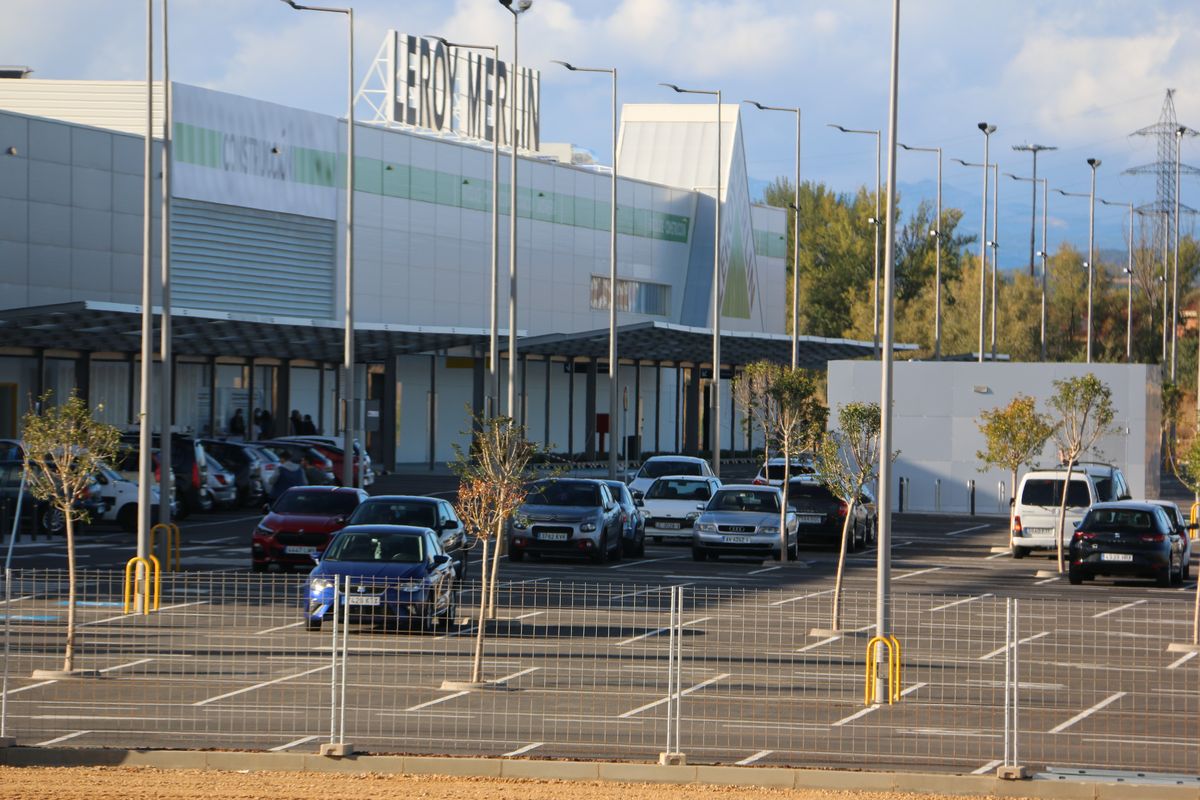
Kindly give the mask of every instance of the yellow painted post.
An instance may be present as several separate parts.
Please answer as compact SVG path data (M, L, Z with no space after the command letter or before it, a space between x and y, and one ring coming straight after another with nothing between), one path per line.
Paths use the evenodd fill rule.
M181 567L181 558L180 554L181 544L181 529L174 523L158 523L151 527L149 548L152 553L156 550L157 534L159 530L165 531L166 541L166 571L178 571Z
M157 558L152 555L148 558L134 557L128 560L125 570L124 599L123 613L128 614L133 610L133 598L137 591L136 586L141 577L142 569L145 568L146 582L144 589L144 600L142 606L142 614L149 614L151 610L158 610L161 596L161 573L160 564ZM153 584L153 597L151 593L151 584Z

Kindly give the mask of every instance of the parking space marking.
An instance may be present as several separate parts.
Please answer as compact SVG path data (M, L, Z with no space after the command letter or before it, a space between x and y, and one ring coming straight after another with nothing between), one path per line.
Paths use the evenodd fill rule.
M78 737L91 733L91 730L81 730L45 741L37 743L33 746L40 747L49 746Z
M941 570L944 567L932 567L911 572L896 576L893 580L900 580L919 575Z
M500 678L496 680L496 683L502 684L521 676L537 671L542 668L538 667L531 667Z
M276 747L269 748L269 752L278 752L290 749L292 748L320 738L318 735L311 735L287 743Z
M664 586L653 587L643 590L625 593L611 597L610 600L617 600L649 594L662 592L671 587L664 585ZM674 585L689 586L693 585L691 582L680 584L672 584Z
M778 566L771 566L748 572L747 575L755 575L759 574L778 570L783 567L776 565ZM768 753L772 751L763 751Z
M470 690L463 690L415 705L404 710L407 711L417 711L425 708L434 705L453 699L470 694Z
M834 589L829 589L789 598L768 603L768 607L775 607L794 602L807 599L814 597L833 593Z
M9 689L0 696L6 696L57 683L57 680L47 680L12 689Z
M78 627L97 625L143 615L136 613L130 614L124 614L106 618L79 623ZM160 613L171 610L187 607L207 604L209 601L194 601L192 602L171 605L162 607L155 613Z
M331 665L327 664L313 669L263 682L192 703L191 706L203 706L215 702L262 688L330 669Z
M994 760L985 764L981 767L971 772L971 774L978 775L982 775L990 772L1001 765L1004 762L1001 760Z
M987 660L992 658L1005 652L1012 647L1011 643L1006 645L978 658L977 660ZM1050 635L1051 631L1046 631L1018 640L1018 644L1025 644L1036 640L1046 636Z
M953 607L989 597L993 597L993 593L986 593L981 595L964 598L959 600L947 603L931 608L929 612L941 611Z
M1078 714L1066 721L1051 729L1048 733L1060 733L1073 725L1099 711L1115 702L1127 694L1125 691L1117 692L1086 710Z
M1145 599L1140 599L1093 615L1092 618L1097 619L1110 615L1118 613L1121 611L1149 602Z
M1197 651L1191 651L1186 653L1175 661L1168 665L1167 669L1176 669L1197 655Z
M662 627L646 633L623 640L617 643L617 646L625 645L647 638L659 635L670 630L670 627ZM683 623L682 627L693 625L712 619L712 616L706 616L689 622Z
M752 764L773 753L773 750L762 750L744 759L735 762L736 765L745 766Z
M991 527L988 523L974 526L945 533L944 536L949 537L956 536L973 531Z
M860 710L849 716L832 723L830 727L840 727L877 710L884 704L877 703ZM926 682L920 682L900 692L901 696L906 696L928 685Z
M535 742L506 753L502 754L502 757L515 757L531 751L544 745L544 742Z
M683 696L690 694L729 677L729 673L723 673L714 677L701 682L681 691L677 694L668 696L644 705L619 715L619 719L625 719L650 709L669 702L672 699L677 699Z
M1011 551L1005 550L1006 551L995 553L985 557L985 560L993 560L1001 558L1011 557Z
M1055 576L1047 578L1034 582L1034 585L1043 585L1055 582L1059 580L1059 576Z
M149 658L145 658L115 666L102 669L99 670L100 673L107 673L139 665L153 661L155 659Z
M207 527L218 525L226 525L236 523L262 519L262 515L255 515L228 519L224 519L201 523L189 523L181 526L181 529L186 532L196 528Z
M842 636L838 635L839 636L831 636L817 642L798 649L794 652L801 653L806 652L829 643L839 640Z
M628 561L606 567L610 570L627 568L627 567L643 565L661 561L680 560L687 556L681 555L673 555L675 556L658 557L656 558Z
M292 623L274 627L255 632L253 635L257 636L292 628L300 626L304 624L303 620Z

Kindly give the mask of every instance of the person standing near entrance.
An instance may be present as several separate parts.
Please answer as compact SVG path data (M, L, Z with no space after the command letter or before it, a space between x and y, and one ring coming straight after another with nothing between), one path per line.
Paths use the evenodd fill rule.
M231 438L244 439L246 432L246 423L241 408L237 408L229 422L228 431Z
M303 421L300 412L293 408L289 419L290 435L303 435Z
M311 415L305 414L302 421L300 434L305 435L316 435L318 432L314 422L312 419Z
M269 410L263 408L260 419L260 431L262 439L270 439L274 438L274 432L273 417Z

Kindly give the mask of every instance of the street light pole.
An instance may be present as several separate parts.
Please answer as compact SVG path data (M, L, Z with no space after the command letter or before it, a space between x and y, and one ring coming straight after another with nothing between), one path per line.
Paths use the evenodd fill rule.
M1095 267L1094 254L1094 222L1095 202L1096 170L1101 164L1101 160L1094 158L1088 158L1087 163L1091 169L1091 183L1089 217L1088 274L1087 298L1088 302L1086 352L1086 363L1091 363L1092 359L1093 321L1093 288Z
M942 314L941 293L942 289L941 272L942 236L941 230L942 212L942 147L921 147L898 144L898 146L908 151L919 152L929 152L937 154L937 182L935 220L934 226L928 233L935 241L935 306L934 329L934 359L939 361L941 356Z
M722 184L722 171L721 118L722 98L721 90L705 90L685 89L673 84L660 83L678 93L715 96L717 113L716 122L716 183L712 296L712 377L710 389L710 423L712 427L712 467L715 474L720 477L720 425L721 363L720 330L721 304L723 297L720 264Z
M618 399L618 364L616 295L617 277L617 140L618 133L617 90L617 68L592 68L578 67L563 61L555 61L571 71L611 74L612 174L610 186L610 260L609 283L609 382L610 442L608 457L608 468L609 478L615 480L618 474L616 427Z
M1042 248L1034 253L1035 257L1040 257L1042 262L1040 316L1040 358L1042 362L1046 362L1046 329L1047 293L1046 264L1048 255L1046 251L1047 244L1046 240L1048 209L1048 179L1028 178L1019 176L1009 173L1004 173L1009 177L1018 181L1028 181L1032 183L1035 193L1038 183L1042 184L1043 191L1042 238Z
M1029 272L1030 276L1034 277L1036 215L1037 203L1037 157L1039 152L1057 150L1057 146L1047 146L1039 144L1013 145L1013 151L1026 151L1032 153L1032 176L1031 181L1032 199L1030 243L1030 253Z
M997 126L981 122L976 125L984 135L984 148L981 229L980 242L980 279L979 286L980 292L978 338L978 360L981 364L984 360L984 324L986 309L986 294L985 290L987 238L986 234L988 197L987 198L990 135L995 132Z
M873 327L873 354L875 358L879 358L880 352L880 337L879 333L880 315L880 233L879 226L881 222L880 199L881 190L880 179L881 153L881 131L877 129L852 129L836 124L830 123L826 126L834 128L844 133L855 134L874 135L876 142L875 203L875 214L869 221L874 230Z
M516 88L519 82L519 16L532 6L532 0L517 0L515 9L513 5L514 0L499 0L500 4L513 15L513 58L508 84L508 99L510 123L509 142L511 149L510 200L509 281L508 381L506 414L516 423L520 418L517 407L516 381L517 343L517 310L518 294L517 271L517 169L518 159L517 136L517 95Z
M151 370L153 358L153 331L151 286L152 278L151 252L152 236L152 209L153 97L153 0L146 0L146 92L143 189L142 290L139 437L138 494L137 514L138 522L137 557L144 558L148 557L149 533L151 519L150 488L152 455L151 418ZM138 595L140 611L141 591Z
M1133 203L1114 202L1098 198L1100 203L1111 206L1124 207L1128 208L1128 257L1127 266L1123 271L1127 276L1128 280L1127 293L1127 314L1126 359L1127 363L1132 363L1132 294L1133 272L1133 220L1135 207Z
M756 101L743 101L761 110L789 112L795 114L796 122L795 193L793 231L793 261L791 323L792 332L791 343L791 367L794 371L798 367L799 333L799 300L800 282L799 278L800 192L801 140L801 108L768 106Z
M1171 331L1171 366L1170 371L1172 383L1176 381L1176 348L1178 311L1179 251L1180 229L1180 189L1181 167L1181 145L1184 135L1196 136L1198 132L1185 126L1179 126L1175 132L1175 186L1174 209L1174 256L1171 316L1172 322Z
M355 486L355 401L355 363L353 258L354 172L354 39L354 8L326 7L301 5L292 0L281 0L296 10L343 14L347 16L348 30L347 73L347 121L346 184L344 338L342 398L344 412L342 485L349 487Z
M161 285L160 378L160 394L162 421L160 432L160 449L158 523L171 524L171 444L173 413L173 368L171 306L170 238L172 126L172 100L169 67L169 39L168 16L169 0L163 0L162 25L163 72L162 76L163 116L162 120L161 179L160 279Z
M991 357L994 362L997 356L997 309L998 293L997 289L998 275L998 204L998 192L999 180L998 163L991 165L993 172L993 189L992 238L989 244L992 251L991 288L991 311L990 315L991 329Z

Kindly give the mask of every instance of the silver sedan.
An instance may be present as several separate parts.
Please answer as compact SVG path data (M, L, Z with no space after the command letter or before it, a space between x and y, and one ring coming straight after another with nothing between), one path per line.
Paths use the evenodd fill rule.
M783 493L776 487L750 485L727 485L721 487L706 504L698 506L702 513L695 522L692 539L693 560L700 561L719 558L722 554L763 558L769 555L780 559L780 510ZM794 510L789 508L786 516L788 557L795 560L797 549L797 519Z

